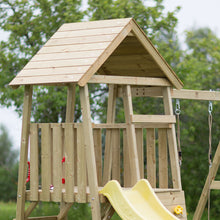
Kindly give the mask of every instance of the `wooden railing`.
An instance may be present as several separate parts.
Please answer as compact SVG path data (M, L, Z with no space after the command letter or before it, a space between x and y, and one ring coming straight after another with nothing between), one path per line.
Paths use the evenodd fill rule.
M30 129L30 188L27 192L27 199L33 201L51 201L80 202L84 203L89 201L89 193L87 185L87 175L84 140L84 136L81 124L77 123L40 123L42 124L32 123ZM147 178L151 184L153 188L168 188L168 162L167 137L167 128L152 128L145 126L136 125L136 132L137 146L141 178ZM126 124L93 124L93 131L98 183L100 187L103 185L103 171L105 164L104 158L105 146L105 135L107 131L111 131L111 147L112 151L111 170L111 179L116 179L125 187L131 187L129 151L126 136ZM65 156L65 162L62 161Z

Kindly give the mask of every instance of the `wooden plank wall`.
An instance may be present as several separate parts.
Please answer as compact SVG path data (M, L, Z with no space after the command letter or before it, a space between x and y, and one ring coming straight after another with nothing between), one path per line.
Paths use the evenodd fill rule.
M88 185L88 180L86 167L85 148L83 135L82 124L67 123L37 124L32 123L30 131L30 161L31 165L30 176L30 194L29 199L32 201L54 201L58 202L62 200L66 202L75 202L83 203L88 202L89 198L87 189ZM139 161L141 178L147 178L151 184L153 188L168 188L168 174L169 160L167 138L167 128L150 128L136 127L135 130L137 141L137 149ZM96 164L98 176L98 185L102 186L103 182L104 158L104 154L105 150L103 145L105 142L106 127L111 130L112 136L111 146L112 154L111 179L117 180L125 187L132 187L130 171L129 154L129 149L126 138L127 134L126 128L126 124L120 124L112 127L101 124L93 126L93 130ZM63 178L65 178L65 184L61 183ZM76 191L74 193L74 186L78 186ZM65 162L62 162L63 156L65 156Z

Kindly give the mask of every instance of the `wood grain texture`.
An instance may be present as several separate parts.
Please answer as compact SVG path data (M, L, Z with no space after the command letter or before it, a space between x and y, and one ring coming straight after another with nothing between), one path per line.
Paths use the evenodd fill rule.
M12 86L25 85L29 84L44 85L59 83L77 82L80 86L84 86L96 72L100 72L101 67L107 75L151 77L167 77L178 89L182 86L181 82L169 66L132 18L128 19L122 19L99 21L87 22L64 24L38 52L10 84Z
M61 126L55 126L52 128L53 138L53 183L54 189L53 189L55 201L58 202L60 202L62 198L62 159L63 151L62 153L63 147L63 140L62 142L63 136L63 131ZM46 169L46 168L47 167L43 168Z
M120 184L121 183L120 178L120 169L121 171L120 162L120 130L118 129L113 129L112 132L112 178L113 180L117 180Z
M111 179L112 163L112 130L110 129L106 129L105 146L104 161L103 180L103 185L104 185ZM117 86L115 85L111 85L110 83L109 88L107 114L107 123L111 123L114 124L115 120L115 114L116 98Z
M156 188L156 154L155 137L155 129L147 129L146 145L147 145L147 178L153 188Z
M165 129L158 129L158 148L159 166L159 188L168 188L168 158L167 141L167 130Z
M97 173L98 181L98 186L102 186L102 130L100 129L93 129L94 142L94 146L96 162Z
M77 129L77 168L77 183L78 189L77 202L82 203L87 201L86 198L87 177L86 162L86 156L84 139L83 134L84 133L83 130L82 123Z
M75 137L73 124L66 124L64 128L64 140L65 158L65 185L66 193L65 191L64 201L69 203L74 202L74 179L74 170L76 162L74 159L74 139Z
M92 131L91 116L89 99L88 86L86 83L85 87L80 87L80 100L83 119L83 124L82 122L84 134L84 140L86 151L86 157L87 169L89 184L90 191L92 200L91 201L91 206L92 216L94 219L101 220L101 213L99 200L98 187L98 183L97 178L95 157L94 146L94 141Z
M127 142L129 149L129 159L131 171L130 172L131 179L133 186L140 178L140 173L138 157L137 146L135 130L135 127L133 123L132 125L131 117L133 114L132 98L131 94L131 90L129 85L126 85L123 89L123 99L125 115L125 119L127 124L127 129L126 127L127 133Z
M18 178L17 199L16 220L23 220L24 218L25 204L25 196L26 184L25 186L27 171L27 167L28 147L28 141L30 129L30 118L31 114L32 94L33 90L32 86L25 86L24 97L23 113L22 128L21 138L20 153L20 161L18 174Z
M52 178L52 151L53 153L52 146L52 134L50 124L48 124L44 123L46 124L41 124L41 179L42 193L42 197L44 201L50 201L50 187L52 183L53 185Z
M31 124L30 129L30 190L31 192L30 197L31 201L38 201L38 197L39 179L39 152L38 147L39 149L38 142L38 125L36 124Z
M173 123L170 129L167 129L167 134L169 151L171 168L172 177L173 187L178 189L182 189L181 179L179 163L178 158L177 146L175 129L175 125ZM163 97L164 107L164 111L166 115L173 115L173 111L172 100L171 96L170 87L165 87L163 90Z

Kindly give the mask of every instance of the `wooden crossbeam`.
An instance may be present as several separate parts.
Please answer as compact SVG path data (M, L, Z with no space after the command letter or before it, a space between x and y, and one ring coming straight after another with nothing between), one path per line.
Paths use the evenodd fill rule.
M214 189L219 190L220 188L220 181L215 181L213 180L210 186L210 189Z
M171 89L171 97L177 99L183 99L196 100L200 100L216 101L220 101L220 92L216 91L206 91L196 90L180 89L182 90ZM131 88L132 97L158 97L162 98L163 96L163 88L161 87L135 87ZM121 86L118 90L118 96L121 97L122 97L122 90Z
M97 75L93 75L89 81L88 83L99 83L110 84L129 85L137 85L154 86L171 86L170 82L165 78L144 77L135 77L115 76Z
M169 124L176 123L176 119L174 115L131 115L131 121L135 123L148 123L165 124Z

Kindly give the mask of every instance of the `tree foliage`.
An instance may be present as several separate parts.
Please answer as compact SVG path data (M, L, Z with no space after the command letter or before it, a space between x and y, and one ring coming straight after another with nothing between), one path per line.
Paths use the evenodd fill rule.
M6 201L10 200L14 200L16 199L17 179L17 160L18 152L12 148L12 144L11 140L8 135L8 133L6 129L3 125L0 125L0 176L0 200Z

